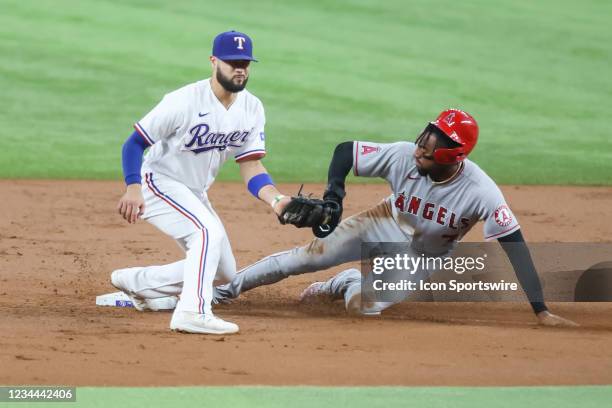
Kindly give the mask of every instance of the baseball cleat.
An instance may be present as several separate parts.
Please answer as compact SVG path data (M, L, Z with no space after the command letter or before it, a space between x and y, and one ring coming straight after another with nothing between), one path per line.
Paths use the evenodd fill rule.
M112 272L111 277L111 284L116 288L126 294L137 311L154 311L174 309L179 298L175 296L171 296L159 298L147 299L137 295L127 288L123 279L125 274L134 273L143 268L135 267L131 268L119 269Z
M205 315L194 312L174 311L170 324L170 330L175 331L188 333L205 334L228 334L237 333L239 330L239 326L233 323L225 321L213 315Z
M300 295L299 300L302 303L306 303L314 301L326 294L322 289L325 282L314 282L307 287Z
M347 293L345 295L345 306L347 313L351 315L372 316L378 316L381 314L380 310L369 310L365 307L362 308L361 286L358 284L352 286L347 289Z

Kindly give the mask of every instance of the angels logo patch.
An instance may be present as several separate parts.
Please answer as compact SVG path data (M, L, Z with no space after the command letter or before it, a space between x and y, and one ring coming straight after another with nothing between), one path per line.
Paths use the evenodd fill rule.
M496 209L494 214L495 220L498 225L503 227L507 226L511 224L513 220L513 217L511 212L509 208L505 205L501 205Z
M452 111L451 113L447 115L447 117L443 120L450 126L452 126L454 121L455 115L454 111L453 113Z
M379 152L381 149L380 147L376 147L372 146L363 145L361 146L362 148L361 155L367 155L367 154Z

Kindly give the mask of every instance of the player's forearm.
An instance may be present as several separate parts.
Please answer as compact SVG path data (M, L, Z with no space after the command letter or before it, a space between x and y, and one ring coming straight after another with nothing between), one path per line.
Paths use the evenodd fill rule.
M249 181L255 176L262 173L267 173L266 169L263 165L260 160L247 160L249 161L239 162L240 173L243 180L246 185Z
M143 159L143 153L148 146L142 137L135 131L125 142L122 149L122 163L124 178L126 185L137 184L141 184L141 170Z
M272 179L268 174L266 169L259 160L253 160L241 163L240 164L240 172L244 182L251 193L256 197L269 204L272 204L276 198L282 195L273 183Z
M498 240L506 253L512 265L518 279L530 302L532 308L535 314L548 310L544 300L541 283L531 257L530 253L520 230L518 230L511 234Z
M324 198L341 202L345 195L345 181L348 174L353 166L353 141L343 142L336 146L328 171L328 183Z
M263 201L271 205L273 204L277 197L284 196L274 185L268 185L264 187L259 191L259 198Z

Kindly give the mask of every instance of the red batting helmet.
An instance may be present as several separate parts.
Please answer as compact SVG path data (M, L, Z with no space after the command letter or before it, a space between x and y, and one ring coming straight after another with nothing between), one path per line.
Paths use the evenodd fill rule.
M476 120L469 113L456 109L449 109L440 113L436 120L430 123L455 142L461 146L450 148L436 148L433 154L436 163L445 165L457 163L465 159L473 149L477 142L479 130Z

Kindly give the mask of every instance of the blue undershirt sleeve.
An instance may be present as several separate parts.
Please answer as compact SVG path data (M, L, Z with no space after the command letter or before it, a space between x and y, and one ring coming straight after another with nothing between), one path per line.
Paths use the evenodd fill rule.
M149 146L142 136L135 131L125 142L122 149L122 160L123 172L126 185L135 184L141 184L141 169L143 161L143 154L145 150Z

